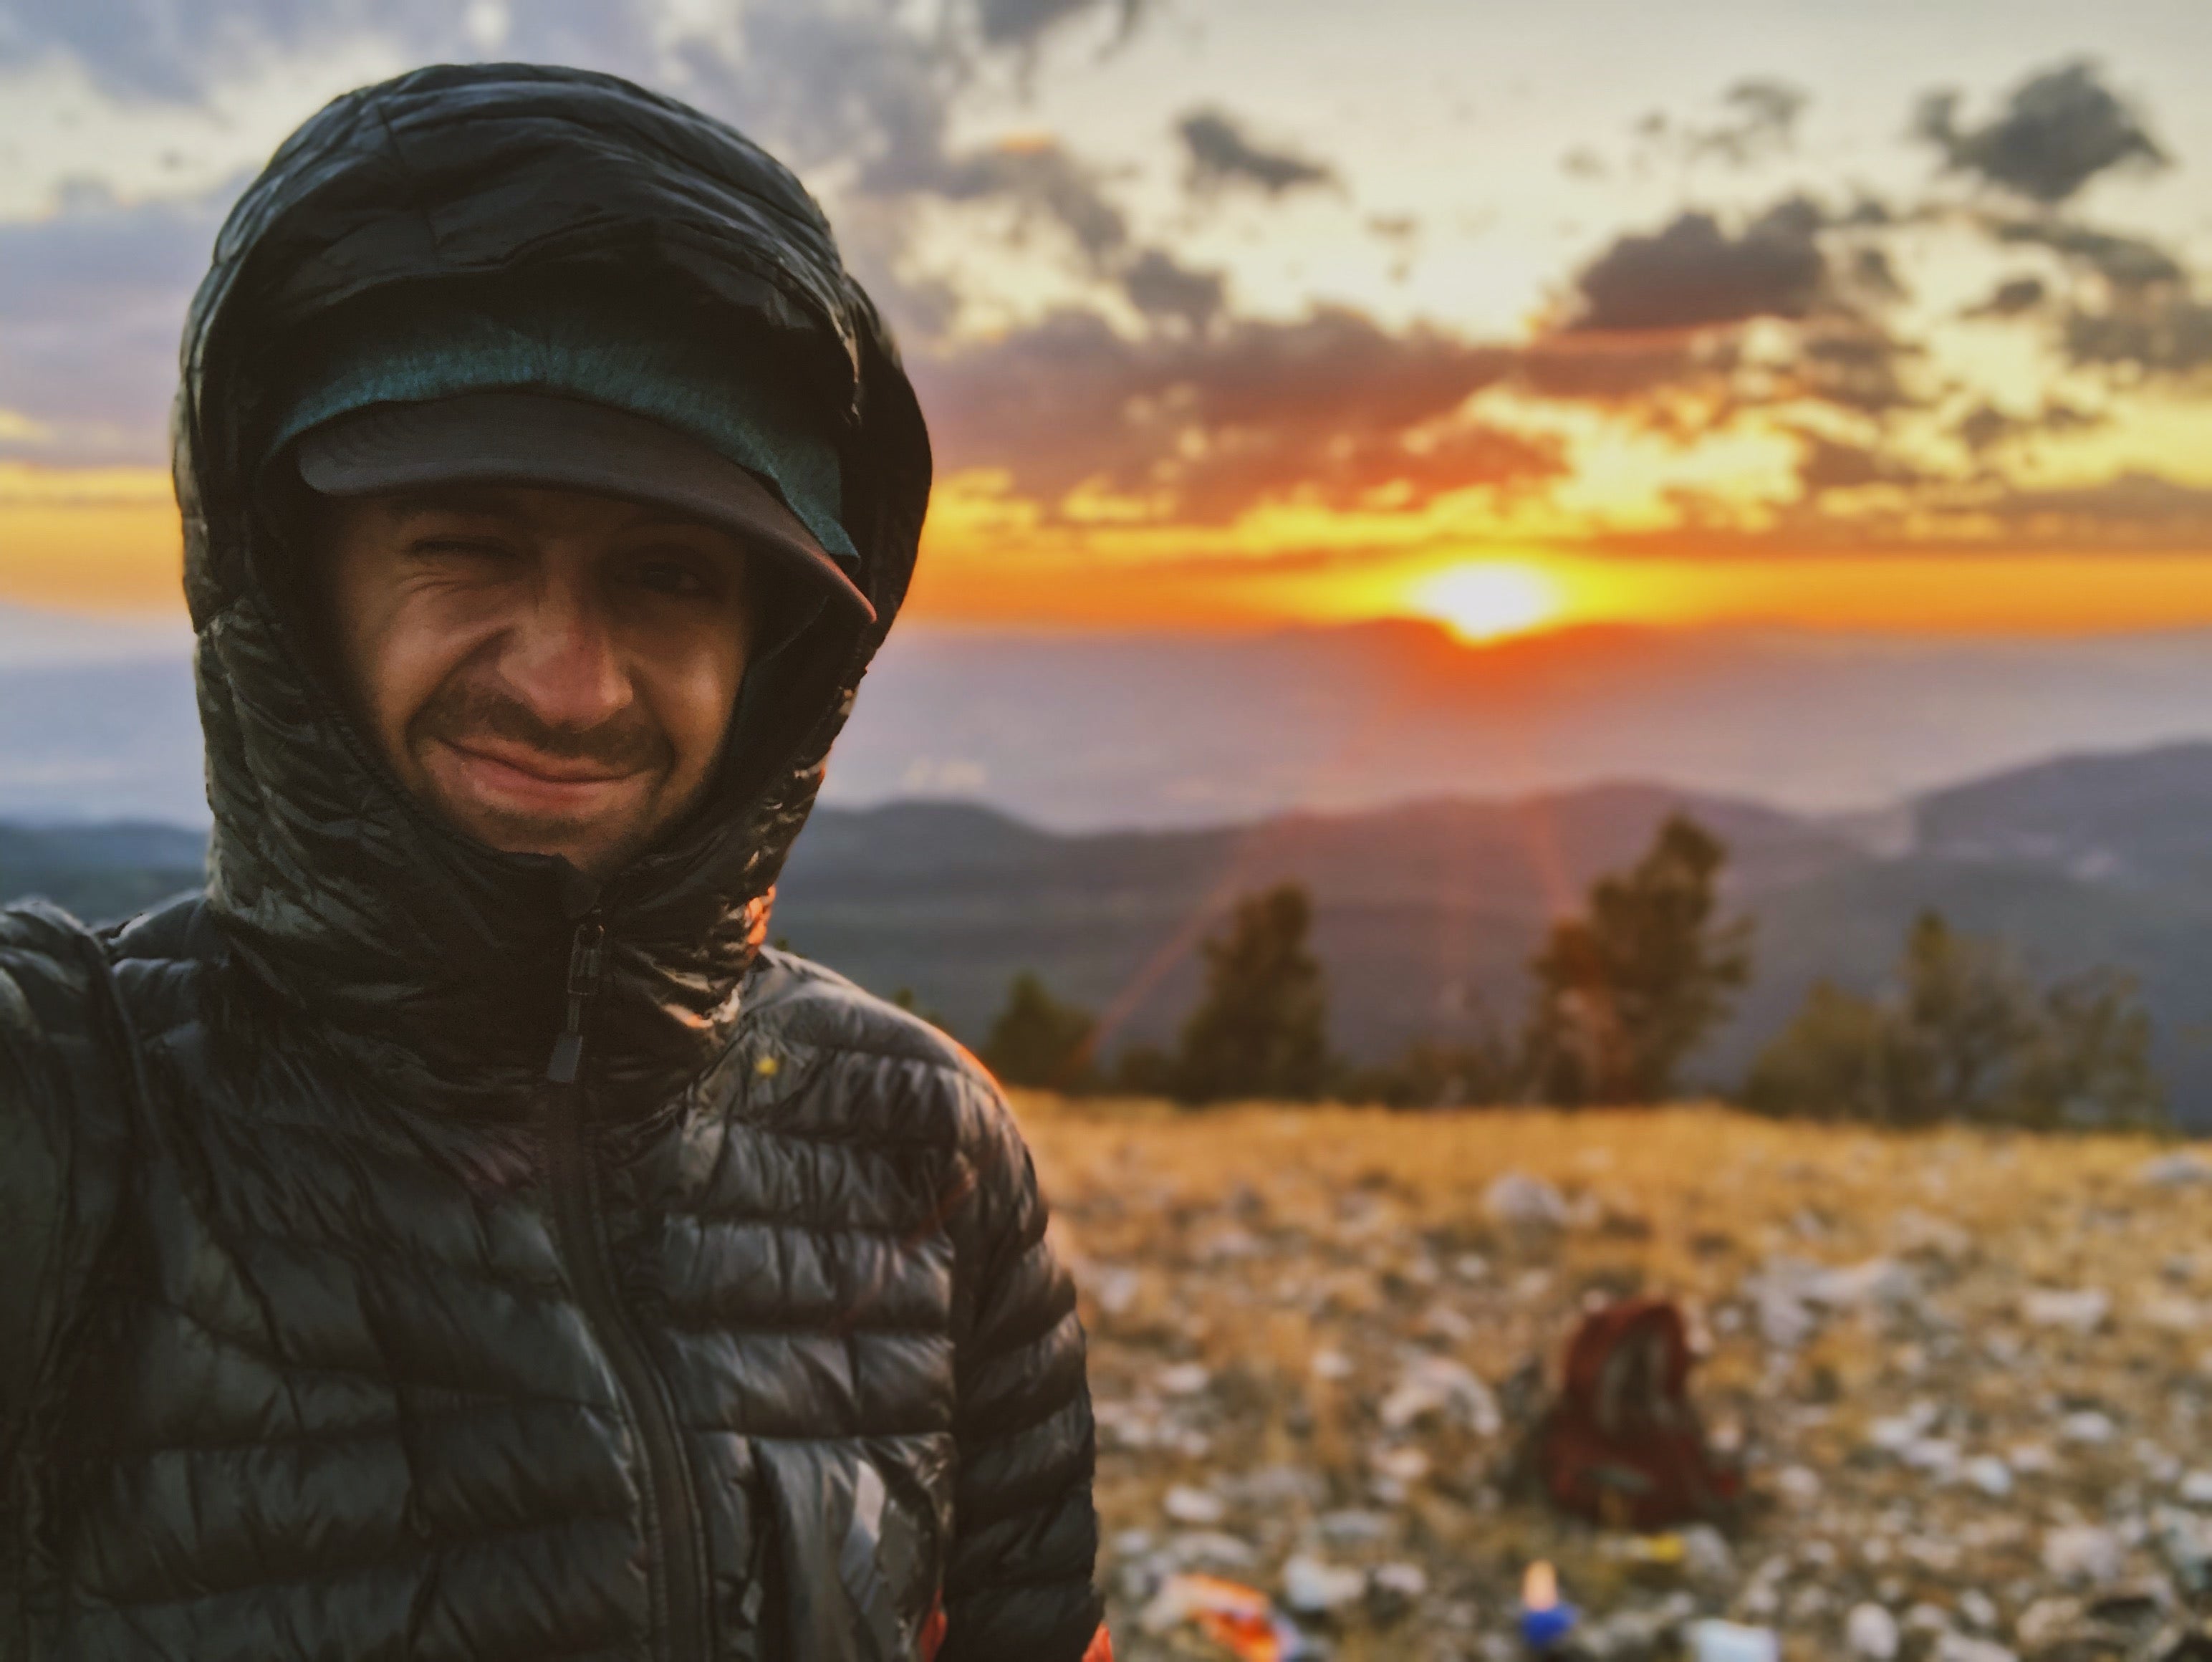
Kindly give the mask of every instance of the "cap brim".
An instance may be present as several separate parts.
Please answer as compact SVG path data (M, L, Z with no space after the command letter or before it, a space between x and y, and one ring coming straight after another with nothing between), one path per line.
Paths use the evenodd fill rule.
M687 434L629 411L576 399L532 393L493 393L366 407L312 429L297 441L299 474L308 486L322 495L355 497L446 484L518 484L594 491L664 508L732 532L755 549L795 568L873 623L876 611L847 570L759 478Z

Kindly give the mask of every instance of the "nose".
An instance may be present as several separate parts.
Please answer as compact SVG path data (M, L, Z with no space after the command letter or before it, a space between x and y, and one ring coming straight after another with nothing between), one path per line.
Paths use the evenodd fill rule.
M564 730L584 731L595 727L626 709L634 694L617 654L611 619L595 587L576 573L557 570L547 574L508 636L499 668L510 690L546 725Z

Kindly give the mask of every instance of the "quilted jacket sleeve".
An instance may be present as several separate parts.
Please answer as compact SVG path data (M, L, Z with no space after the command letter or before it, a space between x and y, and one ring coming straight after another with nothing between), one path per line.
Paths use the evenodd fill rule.
M1092 1583L1097 1532L1092 1495L1095 1441L1081 1330L1072 1281L1044 1239L1047 1215L1030 1156L1002 1099L986 1086L990 1099L976 1159L980 1266L972 1329L960 1362L960 1466L955 1495L956 1532L945 1581L946 1638L939 1662L1076 1662L1085 1657L1100 1623L1100 1607Z
M60 1351L115 1205L121 1165L123 1036L104 991L98 944L67 916L41 906L0 911L0 1484L15 1467L14 1457L35 1405L50 1391Z

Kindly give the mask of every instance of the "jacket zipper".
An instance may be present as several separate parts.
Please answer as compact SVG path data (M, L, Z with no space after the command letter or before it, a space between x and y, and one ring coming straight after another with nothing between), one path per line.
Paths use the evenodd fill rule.
M618 1294L602 1226L598 1178L579 1084L586 1011L604 972L605 929L596 916L586 916L574 933L567 979L567 1014L548 1063L548 1178L556 1240L584 1317L613 1372L624 1416L644 1457L641 1475L655 1654L674 1662L704 1662L706 1649L705 1577L698 1549L702 1534L691 1478L668 1395Z

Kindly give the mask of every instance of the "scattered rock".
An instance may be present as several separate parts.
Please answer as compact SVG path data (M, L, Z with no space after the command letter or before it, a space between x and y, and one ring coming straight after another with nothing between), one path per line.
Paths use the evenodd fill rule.
M1772 1641L1808 1662L2212 1662L2183 1647L2187 1608L2212 1610L2212 1459L2191 1461L2212 1434L2212 1249L2191 1249L2159 1194L2212 1192L2212 1148L2162 1176L2138 1146L2086 1159L2093 1143L1945 1131L1923 1139L1714 1120L1710 1148L1641 1146L1639 1123L1607 1122L1614 1162L1570 1192L1528 1172L1577 1172L1574 1157L1492 1117L1377 1120L1378 1149L1433 1135L1436 1153L1376 1178L1315 1116L1117 1124L1085 1116L1036 1139L1087 1301L1106 1543L1101 1571L1122 1662L1225 1658L1216 1624L1167 1612L1224 1586L1271 1622L1322 1628L1338 1656L1519 1662L1517 1584L1531 1555L1553 1560L1590 1662L1660 1662ZM1690 1391L1712 1439L1741 1450L1753 1499L1726 1531L1677 1530L1664 1550L1548 1517L1519 1458L1528 1429L1555 1391L1563 1339L1586 1310L1632 1288L1679 1299L1701 1356ZM1491 1141L1528 1150L1524 1169L1421 1184L1421 1164L1453 1174ZM1071 1168L1054 1135L1093 1139L1103 1156ZM1173 1166L1158 1150L1182 1138L1213 1152ZM1818 1137L1817 1159L1753 1155ZM1276 1655L1322 1655L1310 1632ZM1648 1239L1609 1221L1648 1220ZM1241 1190L1200 1173L1240 1172Z
M2110 1529L2093 1525L2070 1525L2052 1528L2045 1533L2041 1558L2046 1572L2061 1582L2100 1586L2110 1583L2118 1577L2124 1560L2124 1549L2118 1536Z
M1941 1635L1933 1654L1936 1662L2020 1662L2014 1651L1995 1641L1960 1634L1954 1631Z
M1188 1397L1204 1391L1211 1382L1210 1372L1200 1363L1185 1362L1162 1368L1156 1378L1157 1389L1164 1395L1170 1397Z
M1899 1625L1892 1612L1881 1604L1868 1602L1853 1606L1845 1621L1845 1641L1852 1654L1869 1662L1893 1662L1899 1650L1900 1638Z
M1281 1577L1285 1603L1295 1614L1322 1615L1362 1598L1367 1591L1368 1575L1361 1569L1333 1564L1310 1555L1297 1554L1285 1562Z
M1503 1426L1496 1399L1485 1384L1465 1366L1448 1357L1420 1354L1407 1363L1397 1385L1379 1406L1379 1417L1385 1428L1400 1432L1434 1415L1450 1414L1479 1436L1495 1436Z
M1571 1219L1567 1203L1559 1190L1549 1183L1518 1172L1508 1172L1496 1178L1483 1194L1483 1209L1494 1223L1513 1230L1553 1230L1565 1228Z
M2136 1170L2136 1180L2145 1185L2164 1188L2179 1188L2212 1184L2212 1160L2194 1150L2178 1150L2150 1159Z
M1221 1499L1209 1491L1179 1483L1170 1488L1164 1500L1163 1510L1172 1521L1188 1525L1212 1526L1222 1523L1227 1513L1227 1507Z
M2110 1315L2112 1302L2109 1294L2100 1288L2065 1289L2040 1288L2029 1290L2021 1296L2021 1314L2032 1325L2067 1329L2085 1336L2101 1327Z
M1994 1455L1981 1455L1967 1462L1961 1474L1969 1483L1984 1494L1994 1499L2004 1499L2012 1493L2014 1484L2014 1471L2002 1458Z
M1778 1638L1773 1630L1714 1619L1706 1619L1690 1622L1683 1632L1691 1662L1781 1662Z

